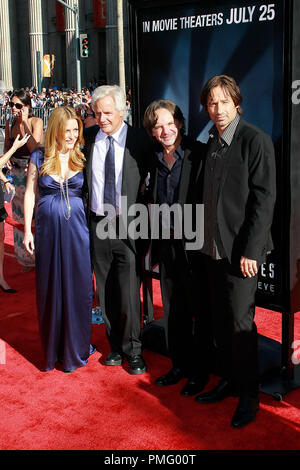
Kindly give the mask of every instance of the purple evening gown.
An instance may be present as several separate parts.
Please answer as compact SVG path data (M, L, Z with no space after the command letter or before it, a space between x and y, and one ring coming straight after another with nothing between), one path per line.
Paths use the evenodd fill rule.
M60 185L50 176L38 176L39 198L35 222L36 287L37 304L41 341L46 360L45 370L53 370L57 361L62 361L63 369L74 369L83 366L87 363L90 351L93 287L89 240L89 232L87 226L82 197L83 173L79 172L68 180L68 189L71 208L71 217L66 221L62 209ZM44 154L39 150L35 150L30 158L39 170L44 160ZM64 209L66 214L66 205Z

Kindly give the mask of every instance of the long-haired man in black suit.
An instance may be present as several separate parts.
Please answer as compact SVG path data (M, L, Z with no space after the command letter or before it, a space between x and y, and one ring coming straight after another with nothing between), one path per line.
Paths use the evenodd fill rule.
M202 199L204 204L204 245L202 251L207 283L203 292L208 295L213 328L214 339L218 354L218 367L222 378L218 386L211 391L198 395L195 400L200 403L209 403L218 401L230 395L236 395L240 397L231 423L233 427L242 427L254 420L259 406L257 332L254 320L258 268L260 263L264 262L266 255L273 247L271 236L271 226L276 195L275 162L273 144L269 136L260 129L244 121L241 116L241 106L242 98L240 90L234 79L225 75L213 76L205 85L201 94L201 102L214 124L210 132L205 167ZM205 342L205 331L201 339Z
M199 393L207 383L208 377L208 361L201 352L201 344L196 340L199 322L198 313L198 306L194 301L197 287L193 286L197 277L197 271L199 251L188 245L186 234L176 227L176 216L171 213L165 225L169 224L170 236L165 239L162 233L164 222L163 214L156 225L159 225L159 236L157 240L151 240L150 259L151 264L159 263L160 279L164 317L164 325L167 348L172 362L172 367L167 373L157 378L155 384L161 386L169 386L177 383L184 378L189 378L181 392L183 396L190 396ZM177 104L167 99L157 99L148 105L144 115L144 126L155 143L155 158L150 180L150 191L153 195L152 204L176 209L182 217L183 225L187 222L193 223L191 214L186 214L185 210L188 205L193 206L196 200L196 185L197 177L201 172L205 149L205 144L191 139L185 134L185 120L182 112ZM202 220L196 225L202 230Z

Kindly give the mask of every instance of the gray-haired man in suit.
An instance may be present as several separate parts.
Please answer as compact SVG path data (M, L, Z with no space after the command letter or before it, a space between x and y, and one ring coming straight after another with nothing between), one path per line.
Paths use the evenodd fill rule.
M89 128L85 135L86 146L85 153L87 161L86 168L86 178L88 189L88 215L91 237L91 251L99 298L111 350L104 363L109 366L121 365L124 358L127 358L130 374L140 374L146 372L146 366L141 354L141 346L140 331L141 325L140 302L140 272L139 255L136 241L128 236L118 236L119 231L127 228L122 226L124 219L129 223L129 218L122 218L122 196L127 198L126 210L138 201L141 185L147 173L145 156L149 143L144 130L135 129L125 123L126 98L122 88L115 86L101 86L96 88L92 96L91 106L94 112L99 127ZM113 222L117 232L117 237L99 237L99 224L105 222L105 204L115 209L116 217Z

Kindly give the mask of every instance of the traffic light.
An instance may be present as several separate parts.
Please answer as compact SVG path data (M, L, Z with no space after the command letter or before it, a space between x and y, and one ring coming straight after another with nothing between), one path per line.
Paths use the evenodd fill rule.
M89 39L88 34L80 34L80 56L83 58L87 58L89 55Z

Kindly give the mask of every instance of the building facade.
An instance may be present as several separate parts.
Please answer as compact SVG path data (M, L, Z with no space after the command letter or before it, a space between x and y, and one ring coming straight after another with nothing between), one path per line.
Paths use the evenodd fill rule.
M71 10L55 0L0 0L0 78L8 90L24 87L44 87L48 88L53 86L69 88L77 88L77 83L76 53L75 14ZM118 83L119 78L118 65L117 0L64 0L70 7L79 6L79 33L88 33L89 45L89 56L80 60L81 87L87 86L94 80L105 83ZM44 77L44 56L54 57L54 67L50 77ZM126 5L124 0L124 36L128 36ZM129 52L125 49L125 64L129 64ZM130 71L126 70L126 79Z

